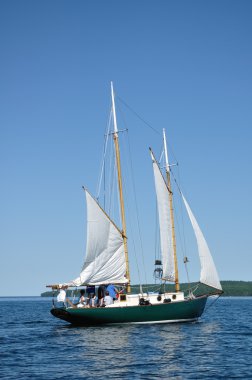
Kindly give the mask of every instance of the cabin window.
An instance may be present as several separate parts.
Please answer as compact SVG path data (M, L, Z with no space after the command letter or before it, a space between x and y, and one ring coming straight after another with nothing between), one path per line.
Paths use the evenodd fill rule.
M126 301L126 294L120 294L120 301Z
M173 301L174 300L176 300L176 295L174 293L172 296Z

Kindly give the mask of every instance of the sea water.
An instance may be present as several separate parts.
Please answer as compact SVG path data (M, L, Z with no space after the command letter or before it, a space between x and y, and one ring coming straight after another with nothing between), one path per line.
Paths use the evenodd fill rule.
M206 312L198 322L188 323L108 326L92 327L73 327L65 322L55 318L50 314L51 300L44 298L0 298L1 317L0 332L0 379L7 379L131 379L252 379L252 298L226 298L222 297L212 304L213 300L208 302Z

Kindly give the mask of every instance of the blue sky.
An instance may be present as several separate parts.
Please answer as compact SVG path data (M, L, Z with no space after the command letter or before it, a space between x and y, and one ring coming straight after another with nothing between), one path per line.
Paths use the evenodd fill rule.
M116 93L152 126L159 132L166 128L169 145L178 161L182 186L209 244L222 280L251 280L252 252L251 213L251 162L252 30L252 1L52 1L0 1L0 155L1 159L0 218L0 295L37 295L46 289L44 284L72 279L78 274L84 259L85 245L85 204L81 186L85 185L95 194L102 153L104 131L106 127L110 104L110 80L114 82ZM149 144L159 153L161 145L161 135L154 132L131 114L127 120L135 171L136 186L147 276L148 281L152 281L154 255L155 201L152 170L148 150ZM138 282L133 256L131 260L133 282ZM198 274L190 267L192 279L198 280ZM123 128L123 118L118 117L119 128Z

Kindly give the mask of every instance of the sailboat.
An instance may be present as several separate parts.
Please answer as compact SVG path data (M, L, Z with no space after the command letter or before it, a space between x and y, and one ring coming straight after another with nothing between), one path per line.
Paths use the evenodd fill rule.
M162 266L161 273L161 281L163 285L172 281L175 285L174 291L167 291L164 286L157 292L143 292L141 287L139 294L132 294L131 285L125 215L119 142L113 83L111 83L111 89L113 124L113 134L116 162L117 176L120 204L121 228L114 222L88 190L84 188L87 206L87 238L85 262L79 276L73 280L62 284L46 285L54 290L87 286L94 286L114 284L125 287L126 292L119 295L118 299L105 307L84 307L78 308L65 304L61 306L54 306L51 310L52 315L75 325L87 326L92 325L132 323L155 323L188 322L196 321L202 315L209 295L222 295L222 289L214 262L203 234L190 207L181 190L179 190L196 237L201 268L200 279L199 283L205 284L209 290L200 295L195 295L191 290L187 296L180 288L177 259L173 210L173 193L171 187L171 173L169 164L165 130L163 130L163 140L165 163L165 174L164 176L151 148L150 153L153 167L158 213L160 233L160 246L163 260L156 262Z

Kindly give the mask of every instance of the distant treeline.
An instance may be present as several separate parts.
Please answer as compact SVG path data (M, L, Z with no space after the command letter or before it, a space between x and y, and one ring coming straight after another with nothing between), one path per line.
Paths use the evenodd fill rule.
M252 281L220 281L224 292L223 296L252 296ZM183 283L180 284L181 290L187 293L191 290L193 290L194 294L198 295L206 293L211 292L208 287L201 284L199 285L196 283L191 283L190 285ZM150 284L142 286L142 292L160 291L164 291L163 285L161 286L157 284ZM141 292L140 285L131 285L131 292L134 294ZM171 292L174 291L174 285L170 284L169 285L165 284L165 291ZM79 293L78 290L67 290L67 296L70 297ZM41 294L42 297L50 297L53 295L53 291L48 291ZM55 293L54 294L57 294L57 290Z

